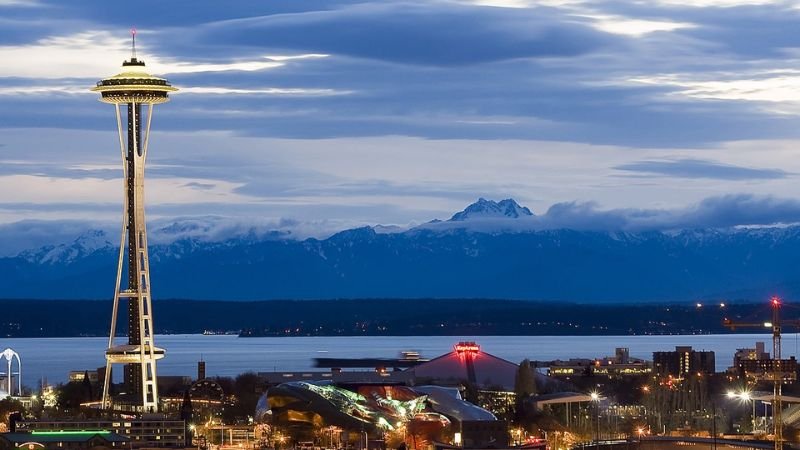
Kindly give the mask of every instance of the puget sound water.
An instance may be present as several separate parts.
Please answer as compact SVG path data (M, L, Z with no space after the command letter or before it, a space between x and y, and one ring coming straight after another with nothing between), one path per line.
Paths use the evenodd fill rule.
M454 344L460 341L475 341L487 352L516 363L524 359L541 360L600 357L613 355L615 347L629 347L631 356L651 360L653 351L671 350L680 345L689 345L698 350L714 350L717 371L722 371L732 364L733 354L737 348L753 347L756 340L765 342L767 350L771 350L771 334L728 334L722 335L608 336L429 336L398 337L376 336L338 337L275 337L245 338L229 335L158 335L155 340L157 345L166 350L166 357L158 362L159 375L185 375L195 377L196 362L202 358L206 362L207 376L234 376L243 372L304 371L313 369L313 358L320 357L398 357L401 350L416 350L425 358L433 358L452 350ZM0 350L10 346L21 355L23 384L33 388L38 387L43 379L52 384L66 382L70 370L93 370L103 365L107 337L78 338L0 338ZM783 357L797 356L799 336L786 333L783 340ZM115 378L121 377L121 371L115 371Z

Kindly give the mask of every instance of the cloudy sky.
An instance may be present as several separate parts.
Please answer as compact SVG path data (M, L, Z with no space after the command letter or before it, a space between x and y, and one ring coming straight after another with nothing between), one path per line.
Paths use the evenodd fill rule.
M148 161L148 215L155 219L212 215L242 222L305 224L310 229L333 229L359 224L407 224L447 217L479 197L498 199L512 197L538 214L559 214L566 222L622 211L634 216L691 218L697 226L797 222L800 214L800 1L736 0L666 0L592 1L570 0L331 1L313 0L200 2L196 1L68 2L49 0L0 0L0 222L87 220L109 223L119 220L122 195L120 164L113 109L88 90L98 79L116 73L129 52L129 28L136 26L138 54L152 73L166 77L180 90L169 104L157 106Z

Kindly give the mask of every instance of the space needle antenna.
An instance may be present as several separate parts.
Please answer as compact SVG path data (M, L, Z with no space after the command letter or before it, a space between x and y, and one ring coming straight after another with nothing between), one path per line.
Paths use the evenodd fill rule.
M131 39L132 37L131 49L132 61L135 61L137 56L136 55L136 47L135 42L136 32L136 28L132 26L131 31Z

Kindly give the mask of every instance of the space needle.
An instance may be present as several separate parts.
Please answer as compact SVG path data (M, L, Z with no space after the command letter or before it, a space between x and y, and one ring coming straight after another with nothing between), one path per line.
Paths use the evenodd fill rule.
M146 74L144 61L137 59L135 41L136 31L132 30L131 59L123 62L121 73L99 81L91 90L101 93L100 101L115 105L120 150L122 158L124 183L123 220L110 332L106 357L106 366L102 402L103 408L112 408L110 390L113 364L124 364L125 395L121 395L118 407L143 412L157 412L159 403L157 383L156 361L164 357L164 350L155 346L144 201L144 172L154 105L168 102L168 94L177 90L165 79ZM127 344L115 344L115 337L118 314L122 298L126 300L128 328Z

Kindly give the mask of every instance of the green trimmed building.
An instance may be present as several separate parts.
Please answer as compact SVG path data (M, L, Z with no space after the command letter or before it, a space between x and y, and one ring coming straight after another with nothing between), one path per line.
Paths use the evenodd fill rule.
M129 448L129 439L116 433L105 430L61 430L57 431L36 431L0 433L0 450L13 450L17 449L28 450L49 450L82 449L102 450L107 449L122 449Z

